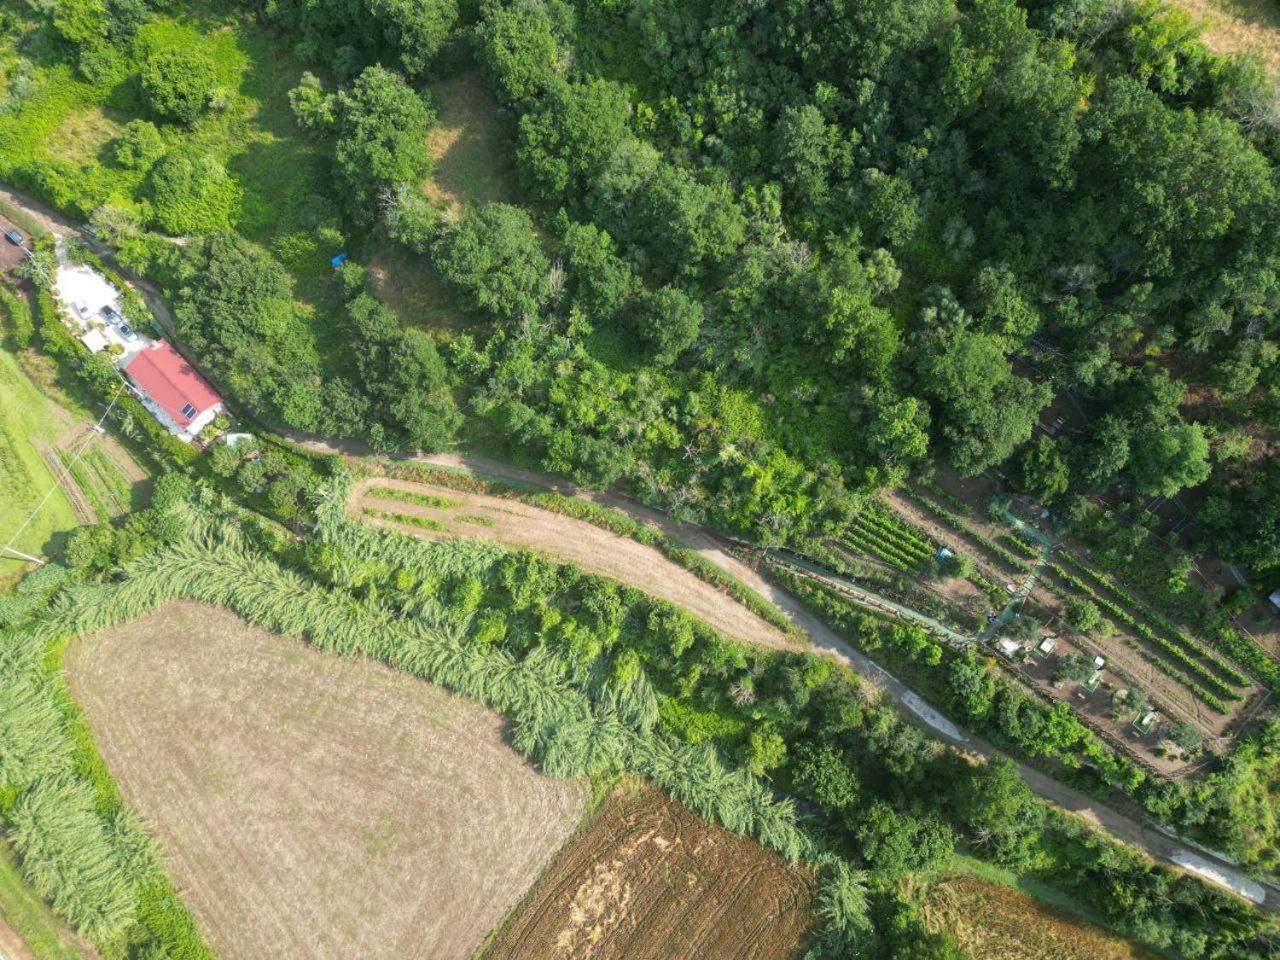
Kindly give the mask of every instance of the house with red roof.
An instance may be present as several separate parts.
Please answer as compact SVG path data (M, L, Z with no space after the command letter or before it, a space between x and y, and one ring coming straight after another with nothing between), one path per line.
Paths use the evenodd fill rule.
M153 415L172 433L185 442L190 442L224 410L223 401L213 389L166 340L156 340L136 354L123 368L134 392Z

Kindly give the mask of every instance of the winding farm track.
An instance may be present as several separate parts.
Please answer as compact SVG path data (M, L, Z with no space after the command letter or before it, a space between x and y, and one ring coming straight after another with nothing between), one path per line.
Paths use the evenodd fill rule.
M383 516L361 516L363 521L425 537L466 536L542 552L591 572L618 580L684 609L726 635L749 643L794 649L796 645L782 630L768 623L721 590L663 555L658 549L584 521L515 500L420 482L384 477L368 477L357 483L348 502L351 509L372 508ZM387 490L426 494L439 499L439 507L400 501L379 493ZM439 526L439 530L431 531L392 519L388 515L412 517Z
M678 542L697 551L783 610L808 636L814 648L847 664L873 687L870 694L899 703L905 716L956 748L975 756L992 757L1000 755L993 745L959 729L933 711L911 689L854 648L794 598L727 551L723 541L701 527L674 522L664 514L616 493L582 491L570 481L481 457L440 454L416 459L420 462L469 470L477 474L551 489L566 495L583 497L621 511L643 522L654 524ZM1026 783L1040 796L1098 826L1123 842L1139 847L1157 859L1187 869L1226 889L1242 892L1270 913L1280 914L1280 888L1255 883L1227 859L1162 832L1148 822L1125 815L1029 766L1015 761ZM23 194L0 183L0 198L38 218L53 232L64 235L73 228L67 220ZM339 447L326 442L284 432L294 442L319 454L367 456L371 451L356 444ZM167 307L150 285L139 284L161 324L172 327Z

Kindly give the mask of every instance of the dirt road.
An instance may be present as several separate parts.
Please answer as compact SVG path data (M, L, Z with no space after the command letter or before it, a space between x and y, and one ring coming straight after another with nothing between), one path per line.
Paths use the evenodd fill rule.
M745 642L792 649L796 643L721 590L664 556L659 550L590 523L515 500L418 482L373 476L357 483L350 502L354 509L370 508L383 516L365 515L363 521L392 526L409 534L429 537L466 536L541 551L595 573L610 577L679 606L722 633ZM388 490L436 498L438 505L404 502L386 494ZM390 514L419 518L439 527L436 532L389 519Z
M0 960L37 960L36 956L29 950L19 936L4 922L0 920Z

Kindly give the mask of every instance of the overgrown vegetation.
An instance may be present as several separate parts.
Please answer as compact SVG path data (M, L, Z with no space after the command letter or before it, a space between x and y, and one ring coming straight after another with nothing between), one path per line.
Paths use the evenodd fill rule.
M323 498L315 538L298 545L276 528L236 509L181 506L183 534L127 563L122 580L66 588L38 631L7 634L32 669L47 670L46 646L69 633L92 633L181 597L221 604L270 629L302 636L324 650L372 657L490 703L513 720L513 743L553 776L628 769L643 773L704 816L751 835L789 857L826 863L823 910L829 936L818 947L833 956L855 943L881 957L906 957L916 939L900 939L893 917L906 921L893 877L947 861L957 843L1058 887L1127 934L1190 957L1264 957L1268 922L1236 900L1131 853L1036 800L1006 765L973 767L933 744L891 712L866 700L852 676L821 657L744 649L663 603L534 556L468 540L427 543L361 525L346 518L341 477ZM697 733L679 718L698 714L724 718ZM870 870L865 897L853 869ZM10 743L30 743L21 725ZM928 801L916 788L930 783Z

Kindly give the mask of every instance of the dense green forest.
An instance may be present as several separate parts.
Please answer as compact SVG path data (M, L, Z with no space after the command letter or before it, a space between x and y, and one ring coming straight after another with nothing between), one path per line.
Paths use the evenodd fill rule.
M999 467L1020 487L1051 503L1099 490L1138 500L1194 490L1201 542L1266 578L1280 565L1277 219L1274 93L1256 63L1210 55L1183 18L1153 3L884 0L825 4L558 0L273 2L259 8L149 6L139 0L61 0L35 12L5 11L17 42L0 142L14 144L54 96L39 70L67 71L93 98L134 115L96 166L16 148L0 172L92 220L132 266L161 280L176 301L180 335L240 401L269 422L391 449L446 446L457 436L503 446L595 486L620 481L682 515L772 543L840 527L867 495L937 457L965 476ZM477 63L507 118L521 183L520 203L444 209L419 189L432 164L423 142L436 117L426 84ZM358 259L397 243L448 282L474 324L457 337L401 325L370 296ZM270 184L233 153L256 96L278 156ZM251 68L222 47L228 29L254 34ZM345 246L357 255L336 277L325 277L325 258ZM206 32L210 44L172 44L180 30ZM1032 437L1035 423L1059 419L1065 429ZM266 59L280 92L261 91ZM191 236L183 246L158 239L155 230Z

